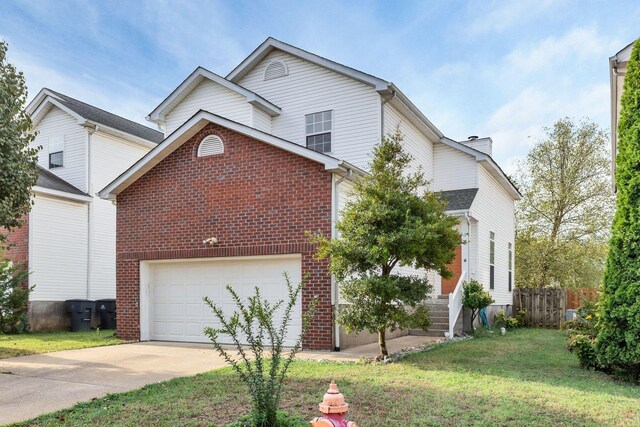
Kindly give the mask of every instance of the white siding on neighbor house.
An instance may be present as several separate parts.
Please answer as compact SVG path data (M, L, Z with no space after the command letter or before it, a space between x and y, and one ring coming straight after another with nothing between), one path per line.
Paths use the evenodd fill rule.
M364 169L369 163L372 147L380 141L380 116L381 100L374 88L319 66L280 51L275 50L249 72L238 84L262 96L282 109L281 115L272 118L272 133L282 138L306 146L305 127L305 115L328 110L333 110L332 155ZM286 62L289 72L287 76L264 81L264 69L274 58Z
M490 272L489 268L490 232L495 232L495 289L490 291L497 305L512 304L512 293L508 291L508 243L514 244L515 233L514 214L514 202L512 198L504 189L489 173L484 167L479 166L479 190L472 206L472 214L478 219L477 230L477 268L476 277L489 291Z
M44 168L49 170L49 150L48 143L50 137L64 137L63 167L54 168L50 171L83 191L87 191L86 178L86 152L87 130L78 124L77 120L67 113L54 105L35 127L38 134L33 143L32 147L43 146L39 154L38 164Z
M248 103L245 97L210 80L206 79L199 84L167 114L165 120L165 136L170 134L179 127L200 110L204 110L243 124L249 126L253 126L251 118L251 111L252 105Z
M432 188L436 191L452 190L478 187L478 167L476 159L470 155L449 147L440 142L435 144L434 149L434 176L432 184Z
M267 113L260 109L254 106L251 106L253 115L252 120L252 124L251 126L264 132L271 134L272 132L271 120L271 116Z
M414 164L422 167L426 180L433 181L434 157L434 144L417 128L410 122L394 107L385 103L384 110L384 134L393 133L398 125L404 137L404 148L415 160Z
M104 200L94 197L90 210L91 221L90 242L90 282L89 299L115 298L115 264L116 208L111 201ZM150 149L101 132L96 132L91 137L91 194L95 194L148 152Z
M87 204L70 202L38 195L30 213L29 222L30 248L29 253L30 285L36 285L30 297L31 301L63 301L67 299L87 298L87 254L86 250L87 242Z

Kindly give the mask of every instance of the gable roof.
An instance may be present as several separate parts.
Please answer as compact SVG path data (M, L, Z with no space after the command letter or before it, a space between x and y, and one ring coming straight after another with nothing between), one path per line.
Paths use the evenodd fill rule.
M467 189L463 189L443 191L439 193L442 200L446 202L446 206L445 211L469 210L473 202L478 191L478 188L469 188Z
M164 116L169 112L199 84L203 81L207 79L245 97L247 102L266 112L272 116L279 115L281 111L279 107L253 92L202 67L198 67L164 100L147 116L147 120L155 122L164 121Z
M490 155L472 148L466 145L443 136L439 141L448 147L456 149L474 157L496 180L509 194L514 200L521 200L522 196L518 189L508 176L502 169L493 159Z
M27 110L36 124L43 117L47 110L47 107L52 104L62 109L70 114L78 120L79 124L94 124L109 128L121 133L149 142L156 144L163 140L163 134L158 131L109 112L47 88L43 88L29 105Z
M128 169L98 193L102 199L114 200L118 194L159 163L209 123L213 123L272 146L319 163L324 165L326 170L336 172L353 172L362 175L366 173L353 165L287 140L275 136L262 131L203 110L200 110L164 140Z

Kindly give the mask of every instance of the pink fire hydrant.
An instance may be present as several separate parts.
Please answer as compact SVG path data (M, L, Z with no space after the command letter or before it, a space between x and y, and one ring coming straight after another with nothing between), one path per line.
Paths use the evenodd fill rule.
M356 423L345 420L345 415L348 411L348 403L346 403L343 394L339 391L336 382L332 380L330 386L323 398L323 402L319 404L319 409L325 416L315 418L311 422L311 427L357 427Z

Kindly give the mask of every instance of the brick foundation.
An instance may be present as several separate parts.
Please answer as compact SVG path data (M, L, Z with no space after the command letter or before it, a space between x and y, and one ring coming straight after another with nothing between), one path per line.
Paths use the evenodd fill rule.
M314 296L319 298L317 314L303 343L306 348L330 350L332 346L331 280L328 271L328 262L314 259L315 247L308 242L307 231L320 232L327 236L331 234L331 175L322 165L255 140L214 124L209 124L198 133L120 194L117 199L117 266L118 335L124 339L139 340L139 265L142 260L264 255L300 253L302 257L302 274L310 276L302 295L304 311ZM200 158L196 155L199 142L210 133L220 136L224 143L224 154ZM201 241L212 236L219 238L219 244L212 248L204 248Z

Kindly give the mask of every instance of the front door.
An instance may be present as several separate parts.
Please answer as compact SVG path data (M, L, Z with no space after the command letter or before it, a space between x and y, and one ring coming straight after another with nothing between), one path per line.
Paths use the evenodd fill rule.
M441 295L448 294L453 292L462 274L462 245L456 247L455 252L455 257L452 263L448 265L448 269L452 271L453 273L452 277L448 279L441 279Z

